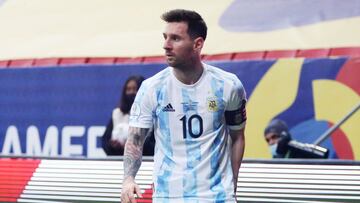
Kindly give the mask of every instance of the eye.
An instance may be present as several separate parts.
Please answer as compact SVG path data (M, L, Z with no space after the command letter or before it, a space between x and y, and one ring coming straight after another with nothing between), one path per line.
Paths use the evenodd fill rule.
M276 135L273 136L274 139L276 139L280 138L280 136L276 134Z
M172 39L173 40L177 42L178 40L179 42L181 38L178 36L173 36Z

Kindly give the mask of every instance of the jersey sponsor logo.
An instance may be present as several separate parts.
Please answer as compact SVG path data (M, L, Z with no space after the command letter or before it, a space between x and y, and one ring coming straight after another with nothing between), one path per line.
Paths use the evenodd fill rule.
M162 108L162 111L165 112L175 112L175 110L171 104L170 102L169 104Z
M219 107L218 101L217 98L213 97L207 99L207 103L208 111L213 112L214 112L218 111Z

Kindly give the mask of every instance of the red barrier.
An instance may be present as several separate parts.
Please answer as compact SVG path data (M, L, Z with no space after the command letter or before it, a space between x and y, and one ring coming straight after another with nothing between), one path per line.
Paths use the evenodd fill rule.
M233 60L259 60L263 59L265 55L265 51L256 51L252 52L243 52L235 53L234 58L233 56Z
M345 47L341 48L334 48L330 50L330 54L328 55L333 56L347 56L356 57L360 56L360 47Z
M38 67L43 66L58 66L60 62L60 59L58 58L43 58L39 59L36 59L33 65L34 66Z
M144 57L143 63L165 63L165 57L163 56L146 56L148 57Z
M4 61L0 61L0 68L4 68L8 67L9 62L11 61L8 60L2 60Z
M328 57L330 52L330 49L308 49L306 50L299 50L296 55L296 57L313 58L317 58Z
M93 57L95 58L90 58L87 64L96 64L111 65L115 63L116 59L115 57Z
M88 58L61 58L59 64L62 65L82 65L87 63L88 62Z
M265 53L265 57L263 58L267 59L271 59L286 58L292 58L296 56L297 50L276 50L274 51L268 51Z
M212 54L212 55L203 54L201 58L205 61L222 61L245 60L260 60L267 59L290 58L298 57L311 58L316 58L334 56L356 57L360 56L360 47L343 47L341 48L323 48L315 49L293 50L279 50L259 51L255 51L231 53ZM91 58L83 57L57 58L24 59L8 60L0 61L0 68L13 67L31 67L54 66L80 65L93 64L95 65L100 64L131 64L154 63L165 63L165 60L164 56L140 56L138 57L89 57Z
M33 66L34 62L34 59L21 59L17 60L11 60L9 64L8 63L8 67L14 67L12 68L21 67L29 67Z

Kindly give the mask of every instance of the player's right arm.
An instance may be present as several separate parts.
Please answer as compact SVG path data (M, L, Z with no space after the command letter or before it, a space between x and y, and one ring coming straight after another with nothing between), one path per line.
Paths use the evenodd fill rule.
M124 176L122 190L121 195L121 199L122 203L135 203L136 201L134 195L135 193L139 197L141 197L140 187L135 183L135 177L140 167L142 160L142 156L143 146L146 136L150 129L148 128L129 127L129 133L127 141L125 145L124 158Z
M121 196L122 203L136 203L134 195L135 194L139 197L141 197L140 187L135 183L135 177L140 167L142 160L143 145L146 137L148 133L153 126L153 113L157 103L153 101L153 81L145 80L140 87L138 91L134 102L131 109L129 119L129 134L125 145L124 158L124 175L122 191Z

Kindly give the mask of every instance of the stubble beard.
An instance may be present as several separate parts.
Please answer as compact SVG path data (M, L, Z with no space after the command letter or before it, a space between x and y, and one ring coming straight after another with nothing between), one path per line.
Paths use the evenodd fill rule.
M174 67L174 64L176 67L176 61L175 57L171 56L173 57L167 57L166 60L167 64L172 67Z
M178 70L186 71L190 68L192 68L193 58L190 58L192 57L186 59L185 61L185 59L181 59L173 57L171 60L167 59L167 62L169 66L174 68Z
M169 58L171 59L167 59L167 61L168 65L176 69L177 69L181 70L184 65L184 61L183 63L180 59L180 61L176 58L174 57Z

